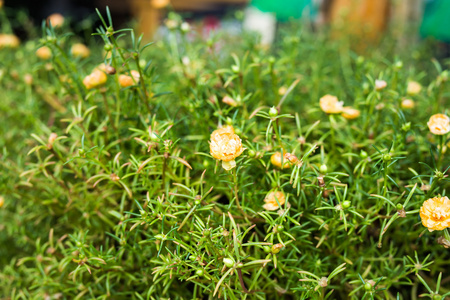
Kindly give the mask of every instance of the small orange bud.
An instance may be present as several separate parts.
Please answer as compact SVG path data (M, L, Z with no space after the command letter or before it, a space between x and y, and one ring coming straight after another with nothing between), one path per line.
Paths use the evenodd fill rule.
M0 34L0 49L5 48L13 48L13 49L18 47L20 43L20 41L17 36L16 36L13 34Z
M37 49L36 52L37 57L43 60L47 60L51 58L52 56L52 52L50 48L46 46L44 46Z
M89 57L90 53L90 52L89 48L85 45L81 43L76 43L72 45L71 52L74 57L85 58Z
M138 71L134 70L131 71L131 76L127 75L120 75L118 80L121 87L123 88L127 87L132 86L138 83L140 79L140 75Z
M47 22L49 26L51 24L54 28L61 27L64 23L65 19L64 16L58 13L54 13L49 16L48 15Z
M91 89L99 87L105 84L107 80L107 78L106 74L102 71L98 69L95 69L91 74L86 76L83 81L83 83L87 89Z

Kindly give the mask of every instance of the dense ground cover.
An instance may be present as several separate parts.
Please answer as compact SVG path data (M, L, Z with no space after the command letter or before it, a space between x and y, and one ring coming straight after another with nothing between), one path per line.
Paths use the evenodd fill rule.
M446 154L449 125L446 116L430 117L438 113L445 114L449 90L447 64L436 61L422 45L404 50L397 41L388 37L378 49L357 56L350 48L350 40L332 41L327 36L296 25L285 25L273 49L261 48L250 34L237 37L218 33L205 41L174 15L167 23L171 33L163 40L146 46L129 30L114 30L109 17L91 40L89 48L84 48L66 26L54 28L45 25L43 37L21 42L0 38L1 119L0 158L0 262L1 296L13 299L206 299L218 297L225 299L415 299L422 293L435 300L450 292L448 266L450 239L447 229L450 218L450 204L446 198L448 158Z

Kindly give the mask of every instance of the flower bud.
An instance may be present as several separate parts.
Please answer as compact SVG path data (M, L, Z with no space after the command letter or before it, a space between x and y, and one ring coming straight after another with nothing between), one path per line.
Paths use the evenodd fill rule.
M263 246L263 251L266 253L270 253L271 252L271 248L268 246Z
M203 276L204 272L202 269L199 269L194 273L198 276Z
M351 206L351 202L347 200L345 201L343 201L342 206L343 209L346 209L350 207Z
M270 108L269 112L269 116L273 118L277 116L278 115L278 111L274 106Z
M280 251L283 247L283 245L279 243L280 244L276 244L272 246L271 251L272 254L276 254L280 252Z
M234 266L234 261L232 259L228 258L224 258L223 261L226 267L230 268Z
M48 15L47 21L48 25L50 25L55 28L61 27L64 23L65 19L64 16L58 13L54 13L49 16Z
M356 64L358 65L362 65L363 64L365 60L363 56L358 56L356 60Z
M368 292L370 292L372 289L372 285L368 282L367 281L364 285L364 289Z
M403 62L401 61L396 61L394 65L394 68L397 70L399 70L403 68Z
M190 27L189 23L185 22L183 22L180 27L180 30L184 33L185 33L189 32L191 27Z
M322 164L319 169L319 170L322 174L326 174L328 170L326 165L324 164Z
M379 79L375 80L375 89L376 91L380 91L384 89L387 85L386 81L382 80L377 80Z
M387 162L391 161L392 158L390 154L384 154L383 157L383 161L386 162Z
M112 50L113 48L112 44L108 44L110 43L104 45L104 51L108 52Z
M232 72L236 74L237 74L241 71L240 70L239 66L235 65L234 64L231 68Z
M413 100L409 99L403 99L401 103L401 108L406 109L411 109L415 107L415 102Z
M361 149L360 156L363 160L364 159L368 157L368 153L366 151L362 150Z
M156 238L154 239L160 240L164 240L165 239L165 235L161 234L158 234L154 236Z
M81 43L76 43L72 45L71 52L74 57L85 58L89 57L90 53L90 52L89 48L85 45Z
M1 34L0 32L0 49L5 48L9 48L13 49L18 47L20 45L20 41L17 36L16 36L13 34Z
M193 263L196 259L196 256L192 255L190 255L189 257L189 261L190 259Z
M50 48L46 46L45 46L38 48L36 51L36 56L41 59L43 60L47 60L51 58L52 56L52 52Z
M28 85L32 85L33 83L33 78L31 74L28 73L24 75L24 82Z
M401 128L402 130L406 132L410 130L411 126L411 122L406 122L408 123L403 124Z

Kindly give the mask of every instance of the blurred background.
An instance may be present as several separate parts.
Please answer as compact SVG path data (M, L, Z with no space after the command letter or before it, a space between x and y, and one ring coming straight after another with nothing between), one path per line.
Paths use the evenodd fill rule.
M269 46L276 41L278 28L284 24L301 23L310 27L314 30L327 29L333 38L351 37L360 41L359 48L363 49L365 44L377 43L387 32L407 45L425 38L430 38L438 41L440 56L449 57L450 27L450 0L117 0L6 0L3 5L6 10L22 10L36 26L50 15L56 13L63 15L74 28L83 31L95 30L98 20L95 10L97 8L103 13L109 6L116 27L132 26L144 35L145 40L156 39L167 32L167 20L176 19L173 15L181 15L196 32L206 37L213 31L221 30L238 35L243 29L259 33L262 45ZM18 35L26 31L18 26L14 30Z

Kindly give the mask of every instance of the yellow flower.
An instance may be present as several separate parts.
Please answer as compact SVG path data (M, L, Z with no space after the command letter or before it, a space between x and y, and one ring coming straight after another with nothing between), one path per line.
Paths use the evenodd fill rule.
M270 160L272 164L278 168L283 169L290 168L291 165L289 160L286 156L286 154L288 153L284 152L283 163L283 167L282 164L282 157L281 152L276 152L271 156Z
M443 135L449 132L450 130L450 121L449 117L443 114L436 114L432 116L431 116L427 124L431 132L436 135Z
M342 116L347 119L350 120L358 118L360 115L360 111L351 107L344 107L342 111Z
M86 58L89 57L90 53L90 52L89 48L85 45L81 43L76 43L72 45L71 52L74 57Z
M450 227L450 200L446 197L436 197L429 199L425 201L420 209L420 216L422 220L422 224L427 227L430 232L434 230L442 230L446 228Z
M83 83L87 89L91 89L99 87L106 83L107 79L107 75L102 71L98 69L95 69L92 73L88 75L84 78Z
M210 139L210 152L213 157L217 159L222 160L222 165L224 169L229 170L236 166L235 158L241 155L244 150L240 137L234 133L234 129L230 126L226 126L218 129L212 132Z
M120 86L124 88L127 87L132 86L138 83L140 78L140 75L138 71L134 70L131 71L131 76L127 75L123 75L123 74L119 76L119 82Z
M236 107L238 104L234 99L229 96L225 96L222 100L222 102L233 107Z
M0 208L3 206L5 201L4 202L4 197L2 196L0 196Z
M0 34L0 49L5 48L16 48L19 46L20 42L20 41L17 36L16 36L13 34Z
M152 6L157 9L161 9L169 5L170 4L170 0L152 0L151 3Z
M264 200L265 204L263 206L264 209L273 211L279 209L285 202L285 194L281 191L272 192L268 193L265 198Z
M56 28L59 27L61 27L64 23L65 20L63 15L62 15L58 13L54 13L49 16L48 15L47 21L50 25L50 22L52 26Z
M387 85L386 81L382 80L375 80L375 89L378 91L380 91L384 89Z
M36 51L36 56L41 59L43 60L47 60L51 58L52 57L52 53L50 48L46 46L45 46L38 48Z
M341 113L343 108L343 102L338 100L339 99L335 96L331 95L326 95L321 98L320 99L320 106L322 110L323 111L328 114L334 114Z
M422 87L419 82L413 81L409 81L407 87L407 94L410 95L415 95L421 92Z
M403 99L401 103L401 107L404 109L411 109L415 107L415 102L413 100L409 99Z

